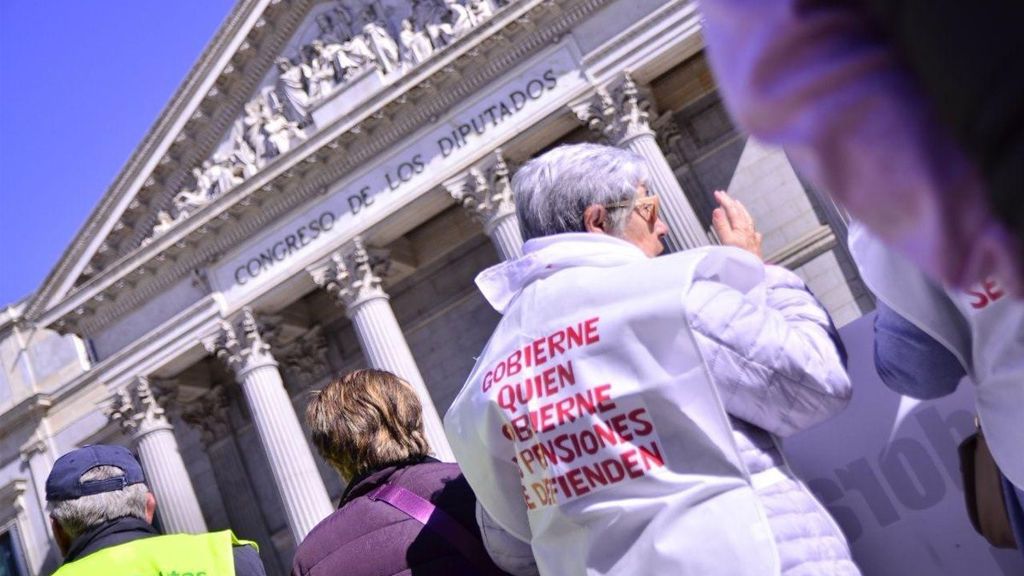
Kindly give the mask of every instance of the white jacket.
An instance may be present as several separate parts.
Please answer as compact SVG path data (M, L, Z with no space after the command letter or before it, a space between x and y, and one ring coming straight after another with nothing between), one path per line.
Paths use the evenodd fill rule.
M849 245L864 280L877 297L898 314L922 330L952 352L976 384L976 406L989 448L1004 475L1017 487L1024 487L1024 301L1014 300L995 282L988 281L965 290L946 290L934 284L907 260L893 252L857 222L850 226Z
M828 317L805 290L775 289L765 274L803 285L783 268L767 267L744 251L721 247L704 248L651 260L626 242L595 234L565 234L531 240L524 247L524 257L486 270L476 279L486 297L504 316L446 417L446 429L458 461L489 517L501 529L531 544L540 574L720 574L761 576L781 573L779 549L758 493L793 476L781 461L752 476L743 459L727 412L774 434L786 435L828 418L846 404L851 387L828 333ZM841 545L849 569L834 572L855 574L841 535L829 518L828 529Z

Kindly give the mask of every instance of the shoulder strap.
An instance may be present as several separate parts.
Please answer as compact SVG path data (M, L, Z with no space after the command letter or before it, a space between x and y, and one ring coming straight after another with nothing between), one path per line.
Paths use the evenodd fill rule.
M503 575L494 565L483 549L482 542L440 508L416 494L402 487L390 484L385 484L367 493L369 500L385 502L414 519L444 538L465 558L478 568L483 575Z

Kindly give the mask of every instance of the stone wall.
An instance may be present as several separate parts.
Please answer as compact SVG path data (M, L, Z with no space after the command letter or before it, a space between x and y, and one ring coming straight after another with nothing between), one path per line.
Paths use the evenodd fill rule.
M439 412L442 416L461 389L475 362L501 317L485 300L474 284L474 277L484 269L498 262L498 257L489 239L481 234L470 241L465 247L434 265L406 290L397 294L392 301L410 347Z

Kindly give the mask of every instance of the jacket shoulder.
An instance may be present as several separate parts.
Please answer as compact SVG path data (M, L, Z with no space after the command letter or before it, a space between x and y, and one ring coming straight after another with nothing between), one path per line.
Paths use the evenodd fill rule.
M426 531L419 522L383 502L371 501L365 494L352 499L318 524L298 547L293 564L293 574L342 573L356 574L397 573L415 566L422 566L443 558L459 557L454 550L448 550L438 537ZM429 501L446 512L466 528L478 533L475 523L475 498L456 463L426 462L398 470L387 479L388 483L402 487Z
M233 554L236 576L266 576L266 571L258 551L253 546L242 544L244 545L235 545L232 550Z

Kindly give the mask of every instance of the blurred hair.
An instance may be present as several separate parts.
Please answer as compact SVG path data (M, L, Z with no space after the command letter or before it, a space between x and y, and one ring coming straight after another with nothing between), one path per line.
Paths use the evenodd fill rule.
M583 213L587 207L595 204L605 206L634 199L639 185L648 183L649 173L643 158L633 152L609 146L585 143L559 146L528 162L519 169L512 179L512 186L520 227L524 240L561 233L586 232L583 220ZM618 209L609 209L609 234L620 235L632 209L631 205Z
M84 496L69 500L49 502L50 514L59 524L70 539L74 539L91 528L119 518L134 517L146 521L146 503L149 490L145 484L140 483L127 486L122 489ZM87 471L79 477L80 481L104 480L124 476L124 472L121 468L113 466L98 466Z
M306 409L306 420L311 432L311 439L321 456L348 480L362 473L392 464L430 454L425 434L420 402L409 384L390 372L368 369L349 373L333 381L315 394Z

